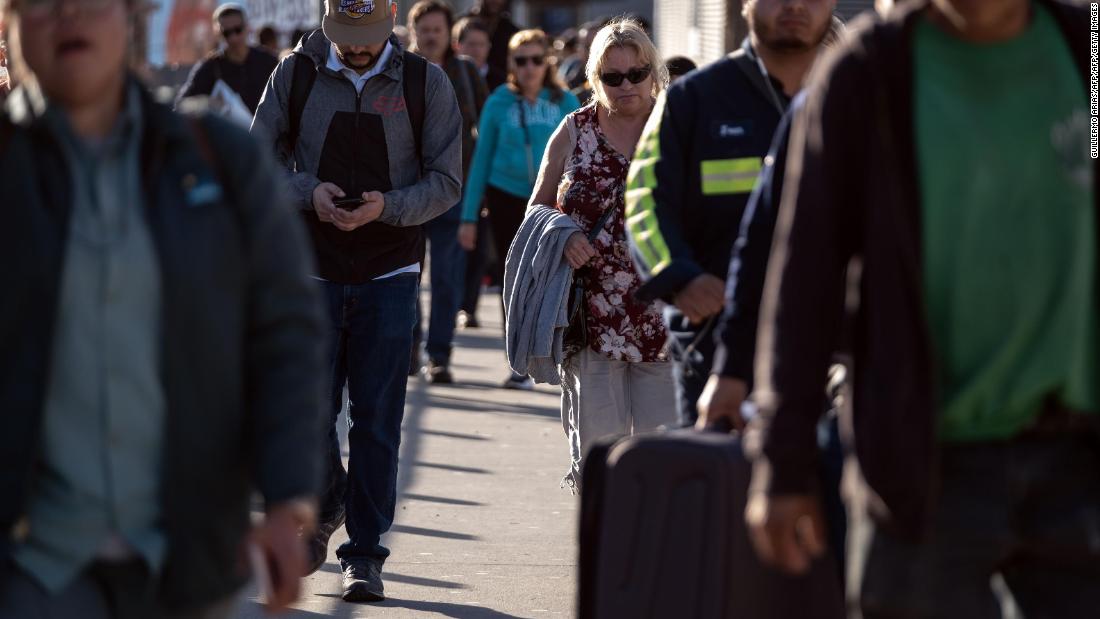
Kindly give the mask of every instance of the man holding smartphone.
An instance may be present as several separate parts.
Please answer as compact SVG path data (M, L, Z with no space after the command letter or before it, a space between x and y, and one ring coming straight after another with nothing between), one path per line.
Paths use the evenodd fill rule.
M393 523L396 498L397 463L423 243L421 225L448 210L460 198L462 165L461 115L451 83L441 68L403 50L393 31L397 6L389 1L363 2L328 0L322 31L311 32L274 72L258 109L252 131L275 150L288 169L291 198L301 211L315 247L320 285L328 307L329 412L328 483L321 507L321 523L312 545L314 571L326 561L329 536L344 522L350 539L337 550L344 576L344 600L360 602L384 600L381 567L390 552L379 541ZM335 426L345 385L349 393L349 466L345 473Z

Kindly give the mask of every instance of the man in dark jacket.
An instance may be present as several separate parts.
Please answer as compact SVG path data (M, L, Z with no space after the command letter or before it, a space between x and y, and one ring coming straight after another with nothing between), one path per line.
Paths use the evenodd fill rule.
M479 0L467 16L479 18L490 32L490 47L488 59L488 63L492 68L490 72L507 77L509 71L508 60L508 53L509 43L513 35L520 31L517 25L513 23L509 11L510 0Z
M427 379L434 384L448 384L453 382L450 364L456 320L464 292L465 252L459 244L458 234L461 206L457 204L442 215L423 225L431 253L431 299L429 325L425 347L429 360ZM457 56L451 43L454 16L449 5L441 0L420 0L409 12L408 24L413 40L413 50L446 72L455 91L462 117L462 147L463 181L468 173L476 142L479 117L489 93L484 80L473 63ZM420 369L420 343L423 339L422 312L418 305L418 318L414 333L413 367Z
M483 21L477 17L467 16L459 19L452 30L452 43L455 53L474 63L480 75L485 81L490 93L507 81L507 71L502 71L497 67L489 64L489 53L491 49L491 33Z
M854 446L864 481L854 512L852 580L864 617L1000 616L990 578L1000 575L1025 616L1088 617L1100 604L1100 547L1094 542L1100 526L1100 451L1096 445L1099 377L1096 161L1088 160L1088 16L1084 9L1052 1L977 3L939 1L904 4L881 23L865 23L816 71L792 130L790 158L763 302L754 397L761 413L750 425L748 442L759 447L747 517L762 557L792 572L802 571L822 548L814 449L821 394L845 303L845 270L854 258L862 263L852 325Z
M638 294L645 299L663 299L673 304L666 313L674 346L677 399L682 424L696 422L696 404L711 370L714 348L711 326L722 308L729 258L745 206L780 119L816 57L831 23L833 0L788 1L755 0L743 6L752 33L740 50L673 83L654 111L632 165L627 203L628 225L635 261L647 280Z
M219 79L240 96L241 100L251 113L255 113L268 79L278 63L278 59L263 47L253 47L248 44L249 31L245 11L240 5L225 4L218 7L213 14L215 30L225 43L224 49L211 55L194 67L187 81L178 94L177 103L187 97L211 94Z
M38 2L0 2L0 17L11 34L13 66L20 83L0 114L0 186L5 222L0 235L7 303L0 304L0 405L5 421L0 453L0 617L228 617L248 576L246 536L256 543L274 581L269 604L278 610L294 600L307 557L299 531L314 527L322 421L314 408L321 391L321 302L310 279L307 241L282 198L273 162L243 132L213 118L184 118L157 104L125 70L127 30L134 4L125 0ZM249 504L253 487L263 495L268 518L250 534Z
M462 117L451 83L443 69L403 50L393 33L397 5L388 1L352 3L328 0L323 29L309 34L273 75L255 117L253 132L285 164L293 200L308 228L318 259L318 280L328 303L329 403L329 467L319 529L312 545L312 569L319 569L326 560L329 537L344 521L350 539L337 550L344 576L344 600L358 602L384 600L381 569L390 551L380 541L394 521L399 448L423 248L423 226L459 202L462 173ZM345 474L335 424L342 407L345 385L349 395L349 468ZM303 107L295 113L290 104L300 95Z

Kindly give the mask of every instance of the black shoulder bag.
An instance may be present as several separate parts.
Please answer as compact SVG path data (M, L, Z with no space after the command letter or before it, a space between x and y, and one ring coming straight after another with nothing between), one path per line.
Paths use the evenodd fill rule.
M570 293L568 308L569 323L563 338L563 348L564 358L567 359L578 353L588 346L587 314L585 298L585 293L587 286L587 280L578 269L574 274L573 283ZM589 243L594 243L600 232L617 207L613 206L606 210L586 236Z

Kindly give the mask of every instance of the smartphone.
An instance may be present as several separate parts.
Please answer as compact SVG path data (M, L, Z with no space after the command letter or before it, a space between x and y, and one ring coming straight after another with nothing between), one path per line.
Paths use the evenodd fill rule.
M337 198L333 200L333 205L337 208L348 211L353 211L360 207L364 202L361 197L347 197L343 198Z

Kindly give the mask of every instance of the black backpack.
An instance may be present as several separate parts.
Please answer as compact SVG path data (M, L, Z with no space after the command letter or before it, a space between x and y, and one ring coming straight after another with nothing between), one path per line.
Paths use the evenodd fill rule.
M404 50L403 55L403 87L407 110L413 132L418 160L423 161L423 127L425 118L427 62L423 57ZM295 53L292 82L289 94L288 139L289 150L293 153L299 137L302 114L317 76L316 66L311 58L301 53Z

